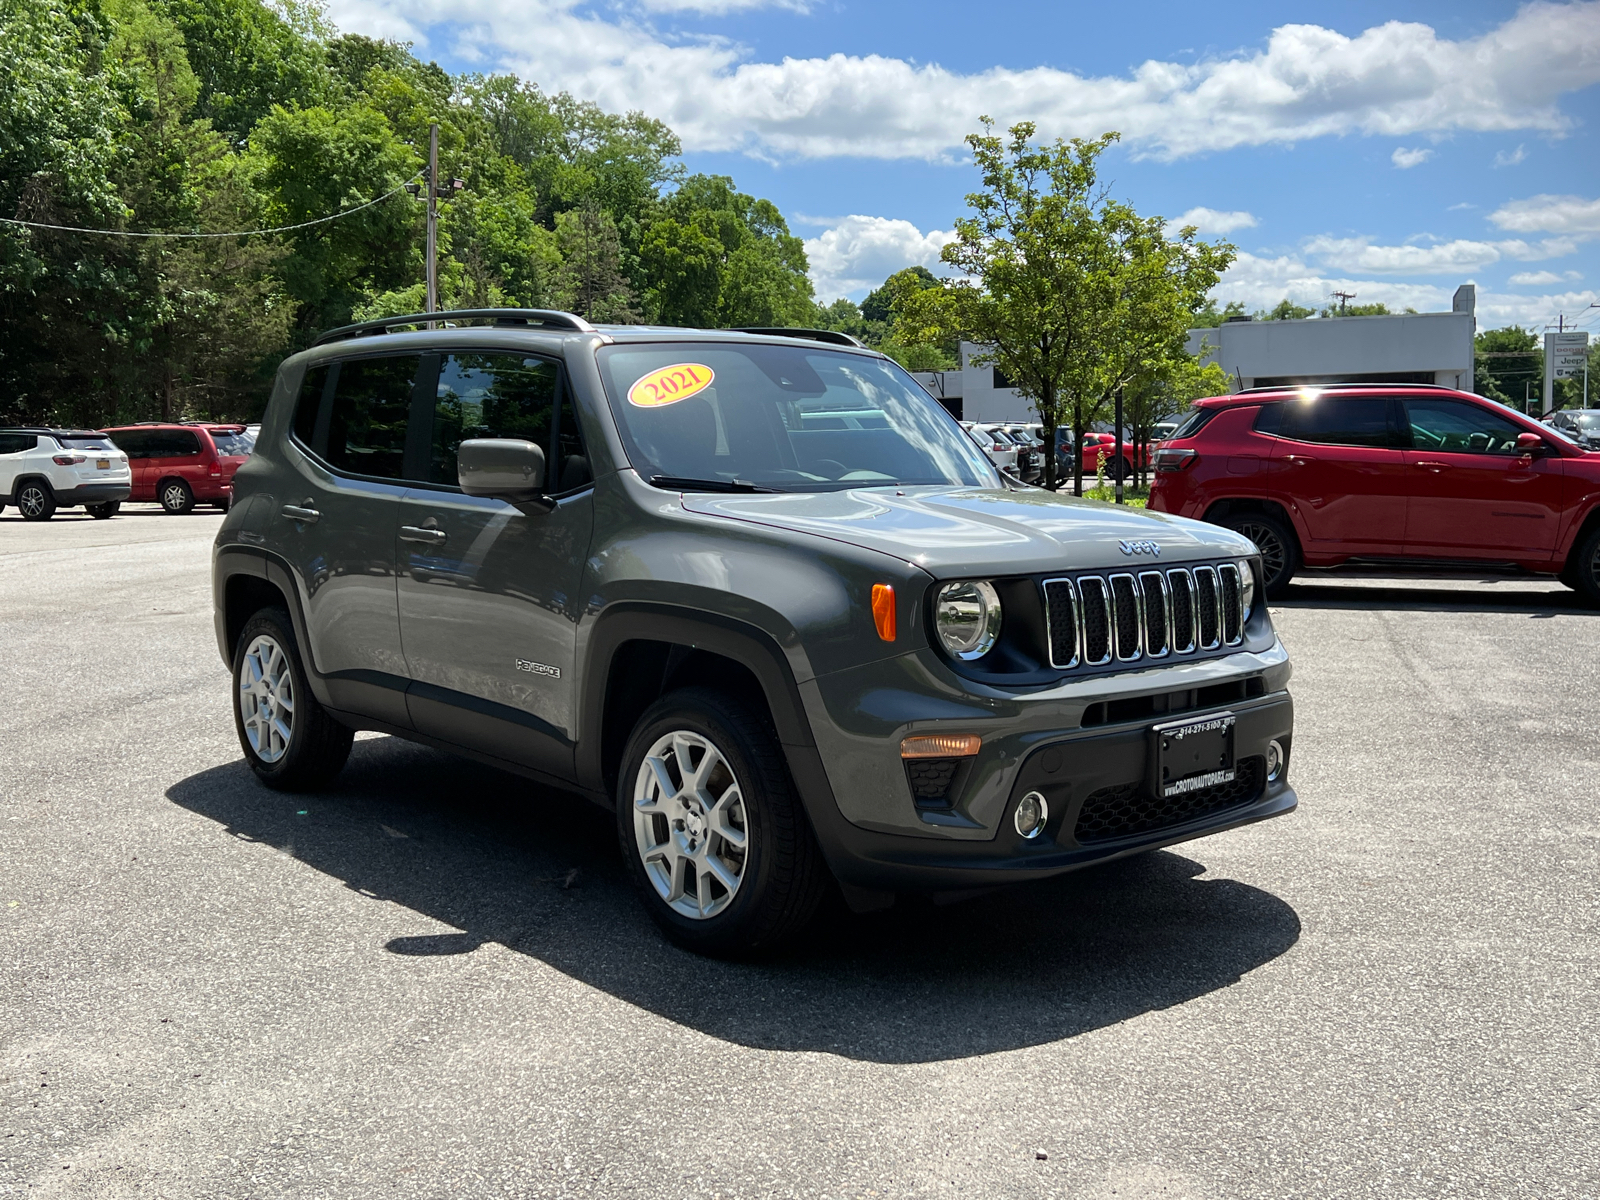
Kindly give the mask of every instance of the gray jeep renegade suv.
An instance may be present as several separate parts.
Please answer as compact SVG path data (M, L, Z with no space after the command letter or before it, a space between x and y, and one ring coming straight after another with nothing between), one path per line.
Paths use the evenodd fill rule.
M325 786L344 765L355 729L379 730L479 759L614 808L624 855L647 908L671 938L701 952L748 952L798 928L833 879L858 911L888 903L897 891L951 892L1051 875L1289 812L1297 802L1285 779L1291 745L1290 665L1262 601L1261 568L1247 539L1214 525L1057 496L1000 476L952 418L895 363L836 334L594 327L568 313L493 310L398 318L336 330L281 365L253 457L240 470L214 555L215 620L246 760L267 785L293 790Z

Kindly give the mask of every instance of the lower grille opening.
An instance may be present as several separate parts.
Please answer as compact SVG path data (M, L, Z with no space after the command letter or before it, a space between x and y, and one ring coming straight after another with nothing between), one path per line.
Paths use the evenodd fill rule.
M907 775L916 807L927 809L943 809L952 807L959 792L959 786L970 758L926 758L904 760Z
M1197 709L1222 707L1266 694L1266 681L1261 675L1196 689L1190 689L1095 703L1086 708L1081 724L1085 727L1125 723L1151 717Z
M1176 826L1203 816L1248 804L1259 798L1265 783L1265 762L1257 755L1238 762L1234 781L1168 798L1152 796L1145 792L1142 784L1130 783L1099 789L1086 798L1080 811L1074 835L1079 844L1089 844L1120 839Z

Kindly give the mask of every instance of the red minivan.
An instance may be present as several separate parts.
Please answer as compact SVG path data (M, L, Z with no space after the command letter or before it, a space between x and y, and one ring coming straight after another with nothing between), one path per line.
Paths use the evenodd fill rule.
M137 425L101 430L127 455L132 473L131 501L158 501L169 514L189 513L197 503L209 503L225 509L231 504L233 476L252 451L243 424L188 423L182 424L143 423Z
M1248 535L1261 549L1267 594L1279 595L1300 566L1327 567L1351 562L1498 565L1555 576L1600 606L1600 452L1589 452L1560 432L1483 397L1439 386L1370 384L1258 389L1201 400L1157 451L1149 508L1218 523Z

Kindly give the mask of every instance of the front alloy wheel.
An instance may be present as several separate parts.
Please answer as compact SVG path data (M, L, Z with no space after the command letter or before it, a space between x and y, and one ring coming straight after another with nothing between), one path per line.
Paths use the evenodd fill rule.
M24 519L31 521L49 520L54 514L56 507L53 495L42 484L30 482L24 485L17 494L16 503Z
M688 730L676 730L654 741L640 765L633 789L633 817L636 848L648 879L659 897L677 913L694 921L715 917L733 901L743 881L747 860L747 824L742 790L723 752L704 736Z

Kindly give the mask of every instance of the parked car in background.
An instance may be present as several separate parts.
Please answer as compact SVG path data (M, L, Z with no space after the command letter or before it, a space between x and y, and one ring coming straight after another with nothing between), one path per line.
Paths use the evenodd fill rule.
M969 422L961 422L962 426L975 443L981 447L990 460L997 468L1014 475L1017 469L1018 446L1002 433L996 434L992 427Z
M1565 434L1574 441L1588 449L1600 449L1600 409L1578 409L1574 410L1559 410L1543 419L1546 423Z
M1133 476L1136 451L1134 443L1125 435L1120 460L1117 456L1116 438L1114 433L1085 433L1081 456L1084 475L1095 475L1101 455L1105 456L1105 471L1107 478L1127 480ZM1137 456L1148 471L1153 462L1154 445L1146 445Z
M989 426L990 434L1009 440L1017 449L1017 463L1014 474L1026 483L1036 483L1043 473L1043 458L1042 447L1035 443L1030 432L1024 427L1014 427L1003 425Z
M1158 442L1163 441L1171 436L1183 419L1180 415L1158 421L1152 428L1152 442Z
M101 431L126 453L132 469L132 501L157 501L169 514L189 513L200 502L227 509L231 503L233 476L253 450L243 425L204 423L144 423Z
M122 502L129 497L131 486L128 457L104 435L95 431L37 427L0 427L0 510L7 504L15 504L25 520L49 520L58 509L82 505L96 520L114 517Z
M1150 508L1212 521L1250 536L1261 551L1269 594L1279 595L1300 566L1329 567L1347 563L1470 563L1554 575L1600 606L1600 457L1555 428L1472 393L1422 385L1341 385L1320 388L1258 389L1198 401L1181 427L1157 450Z

